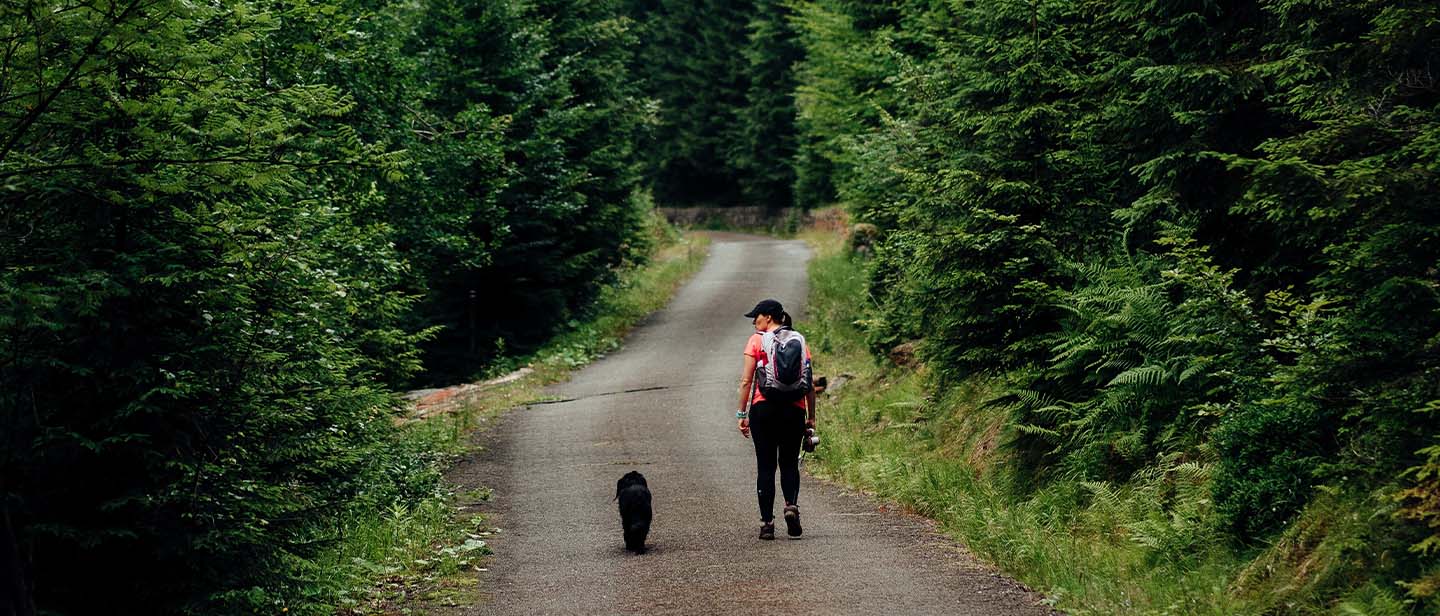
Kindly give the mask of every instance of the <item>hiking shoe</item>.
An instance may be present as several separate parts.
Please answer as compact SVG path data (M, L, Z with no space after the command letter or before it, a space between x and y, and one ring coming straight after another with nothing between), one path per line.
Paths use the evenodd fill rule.
M775 536L775 531L774 524L770 522L767 522L762 524L759 535L759 539L764 540L774 540Z
M793 538L801 537L802 530L798 508L796 505L786 505L784 508L784 518L787 528L787 534Z

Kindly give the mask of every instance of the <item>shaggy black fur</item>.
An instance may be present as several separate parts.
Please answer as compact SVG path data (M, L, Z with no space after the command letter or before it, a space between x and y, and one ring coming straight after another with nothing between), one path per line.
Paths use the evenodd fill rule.
M644 477L640 472L632 471L621 477L617 483L616 499L619 504L619 509L626 548L637 553L645 553L645 541L649 531L652 518L651 493Z

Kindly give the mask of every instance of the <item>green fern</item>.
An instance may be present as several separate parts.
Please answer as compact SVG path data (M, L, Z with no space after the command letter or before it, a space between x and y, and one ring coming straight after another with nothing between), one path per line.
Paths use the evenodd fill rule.
M1169 373L1164 367L1153 365L1146 365L1129 369L1110 380L1106 387L1113 387L1119 385L1134 385L1150 387L1157 387L1169 381Z

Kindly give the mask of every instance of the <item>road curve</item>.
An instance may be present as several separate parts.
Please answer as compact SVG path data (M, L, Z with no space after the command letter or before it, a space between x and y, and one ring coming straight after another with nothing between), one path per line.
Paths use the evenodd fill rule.
M775 540L759 542L752 445L735 431L733 417L741 351L752 326L742 316L759 298L776 297L794 314L803 314L808 251L802 242L715 233L708 262L664 310L654 314L631 334L623 349L579 371L572 380L547 391L562 401L513 410L479 438L485 450L457 466L449 478L463 488L490 487L495 494L485 508L500 532L490 542L496 553L480 581L482 600L459 614L859 614L1034 615L1052 613L1035 594L980 564L918 517L891 511L870 499L806 477L799 498L806 535L800 540ZM655 517L646 555L625 553L613 496L617 478L631 469L644 473L653 492Z

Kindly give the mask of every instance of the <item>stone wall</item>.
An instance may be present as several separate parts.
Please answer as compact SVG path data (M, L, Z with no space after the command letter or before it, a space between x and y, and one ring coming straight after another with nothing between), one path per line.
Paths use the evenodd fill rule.
M677 208L665 207L657 208L666 219L673 224L686 227L751 229L784 227L790 219L794 208L771 209L760 206L747 206L743 207L699 207ZM810 214L801 212L799 225L809 224L814 220Z

